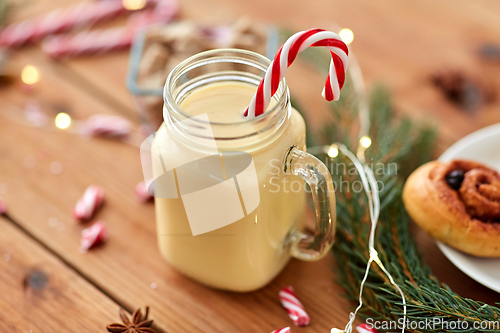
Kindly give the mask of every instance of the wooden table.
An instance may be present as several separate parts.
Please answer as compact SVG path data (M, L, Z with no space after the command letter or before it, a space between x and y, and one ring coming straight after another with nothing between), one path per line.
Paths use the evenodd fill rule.
M62 131L47 131L25 127L7 118L0 117L0 195L8 204L8 215L0 217L0 332L104 332L107 324L118 321L118 307L124 307L128 312L149 304L157 332L266 332L292 324L277 300L277 290L287 285L294 285L312 318L311 325L293 332L329 332L330 328L344 326L354 305L341 297L343 290L334 283L333 261L331 257L315 263L306 263L295 260L268 286L254 293L238 294L213 290L200 285L181 275L162 260L157 250L153 204L139 204L134 195L133 188L141 178L138 149L118 142L95 139L90 140ZM500 121L498 105L492 104L472 113L462 112L448 102L427 81L434 69L458 68L478 76L485 72L500 74L500 65L485 65L476 57L475 50L482 42L500 42L500 3L495 0L392 1L388 0L316 0L312 1L268 0L239 1L235 0L183 0L182 17L218 21L227 21L244 15L297 29L319 26L328 28L333 20L355 32L354 47L369 85L382 80L392 89L399 112L435 122L439 127L438 153L461 137L481 127ZM40 68L41 80L34 91L28 94L18 85L0 90L0 112L12 111L14 106L23 107L28 99L37 99L43 108L54 115L64 106L74 119L84 119L93 114L118 114L138 123L131 98L124 85L128 56L126 52L96 57L81 58L59 63L48 60L36 45L15 52L8 67L17 74L26 63ZM109 242L84 255L79 252L79 235L85 225L75 223L70 213L77 199L89 184L99 184L107 190L106 206L96 216L106 222L110 231ZM432 240L415 228L415 234L427 260L441 280L463 295L492 303L498 300L498 295L465 276L441 254ZM289 81L294 95L305 105L312 123L320 120L326 107L318 96L322 77L304 68L290 70ZM33 0L22 5L11 18L15 21L65 5L74 0ZM62 174L53 174L50 167L58 161L63 168Z

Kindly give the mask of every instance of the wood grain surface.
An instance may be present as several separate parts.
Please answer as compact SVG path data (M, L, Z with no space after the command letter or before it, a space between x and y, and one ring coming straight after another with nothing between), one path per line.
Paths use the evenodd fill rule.
M41 81L31 93L24 93L19 84L0 90L0 115L10 115L0 119L0 183L4 190L0 197L8 203L10 220L0 219L0 256L14 248L20 261L0 262L0 329L39 332L104 332L104 325L117 320L118 303L129 311L148 304L158 332L266 332L292 324L278 301L277 291L288 284L293 285L311 315L311 326L294 331L309 332L328 332L330 328L344 326L354 305L341 297L343 290L334 281L334 264L331 256L319 262L307 263L293 260L270 285L254 293L240 294L223 292L204 287L179 274L161 259L157 249L153 204L140 204L134 196L133 187L142 178L137 147L118 142L85 138L67 131L34 129L19 124L10 116L21 111L28 99L37 99L46 112L54 115L63 108L76 120L82 120L93 114L122 114L138 125L134 106L124 84L128 58L127 52L55 62L41 53L37 45L14 52L9 69L18 75L23 65L30 63L40 68ZM440 135L437 154L459 138L481 127L500 121L497 104L488 105L474 112L464 112L448 102L429 82L430 75L438 69L457 68L480 78L486 72L494 85L500 66L484 65L476 55L476 49L484 42L500 43L500 4L496 1L438 1L424 0L411 2L358 0L352 1L322 1L256 0L249 2L233 0L181 0L182 17L217 22L226 22L244 15L296 29L331 26L334 21L353 30L355 35L354 47L369 85L382 80L393 90L398 112L434 122L439 126ZM79 233L87 225L75 223L70 213L77 199L90 183L104 186L107 200L96 218L107 222L111 237L105 245L86 254L79 253ZM431 239L415 228L415 234L428 262L441 280L463 295L492 303L498 299L498 295L479 285L455 268L439 251ZM305 108L312 125L319 123L327 110L319 95L323 77L304 66L290 69L289 82L293 93ZM35 0L22 5L11 18L15 21L71 3L66 0ZM42 297L30 290L28 297L21 282L31 269L38 267L49 275L47 295ZM62 166L62 174L52 174L51 167L55 161Z
M0 297L0 332L102 332L107 324L118 319L118 305L60 259L5 218L0 216L0 287L2 297Z

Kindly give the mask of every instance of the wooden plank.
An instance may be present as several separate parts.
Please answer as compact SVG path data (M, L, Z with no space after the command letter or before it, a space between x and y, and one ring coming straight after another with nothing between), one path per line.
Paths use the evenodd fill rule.
M85 116L74 120L83 120L87 117L93 114L112 113L117 113L113 110L119 110L121 115L126 117L133 122L137 122L138 118L135 112L128 112L116 106L111 99L104 94L98 94L93 90L82 89L82 83L77 80L73 80L72 72L62 65L51 61L40 53L40 50L32 47L16 51L16 54L9 60L8 71L17 78L10 90L2 89L3 101L16 105L23 108L25 103L29 100L34 100L38 101L43 110L48 116L53 117L59 112L63 111L73 116L79 114ZM20 80L21 69L26 65L32 65L37 68L40 76L40 82L36 84L31 88L27 88ZM88 99L87 103L81 103L80 99ZM54 86L62 87L62 89L53 89ZM8 116L12 111L4 113ZM90 94L93 98L87 98Z
M331 258L315 263L306 263L293 260L281 275L268 286L257 292L248 294L236 294L217 291L202 286L181 275L164 262L157 251L153 206L137 203L132 189L141 176L137 149L120 143L102 140L85 140L78 136L63 132L48 132L24 127L10 121L1 121L0 126L0 148L3 158L0 168L0 183L7 184L7 192L4 197L9 206L9 214L34 236L76 268L108 294L129 308L137 304L149 304L153 309L158 326L168 332L186 331L193 332L265 331L291 324L277 299L277 290L289 284L294 286L312 317L312 324L303 332L320 332L344 325L352 305L341 297L343 289L334 283ZM82 256L78 249L79 233L84 226L76 223L70 216L71 208L88 184L98 184L104 186L107 196L105 205L96 217L108 223L111 235L108 243ZM52 73L41 68L46 83L39 98L46 103L54 96L63 96L68 100L79 101L74 104L73 117L83 119L96 109L108 112L112 111ZM28 97L13 89L0 92L0 100L8 100L12 103L20 103ZM52 161L59 161L63 166L63 174L57 175L49 173ZM449 279L464 275L458 272L448 263L438 262L437 266L449 268L454 275L444 275ZM25 163L28 156L35 157L37 165L27 169ZM151 289L150 283L156 283L157 289ZM488 301L495 301L491 292L489 297Z
M151 304L159 326L167 331L214 332L218 331L267 330L290 324L276 298L277 291L284 286L290 284L296 287L314 322L303 332L320 332L333 326L342 326L352 305L340 297L342 289L331 281L335 274L330 270L331 260L308 264L293 260L282 275L267 287L255 293L238 295L208 289L180 275L163 262L156 249L152 207L138 204L131 193L132 182L126 179L134 178L136 170L107 183L105 168L113 173L118 170L110 167L105 155L112 149L119 152L114 158L128 154L128 147L85 141L59 133L48 138L44 136L37 138L41 145L48 148L52 156L61 156L65 154L55 150L62 140L68 142L68 146L82 153L74 162L82 167L68 166L66 158L58 158L65 166L64 175L56 176L48 174L49 161L39 162L34 170L23 170L23 158L34 149L21 144L16 147L16 151L3 149L14 165L7 168L5 162L0 169L0 174L10 176L0 180L8 184L7 196L11 214L22 221L23 226L92 280L97 285L122 303L130 307L137 304ZM75 224L69 216L69 212L80 192L89 183L98 183L106 186L108 200L105 207L97 217L106 221L110 227L111 237L108 244L85 255L78 253L78 234L82 227ZM428 253L428 258L433 259L433 268L438 269L445 281L460 287L467 286L474 291L474 298L494 302L495 298L490 291L474 282L461 273L438 252L432 240L426 238L423 248L434 247ZM0 132L15 140L30 137L29 131L21 127L7 124L9 128L0 127ZM100 170L93 170L91 164L103 160ZM149 288L152 281L159 287L155 290ZM61 224L52 228L54 218ZM13 169L17 169L21 173L17 175ZM58 195L63 190L65 195Z
M119 320L118 313L118 305L84 279L76 272L25 234L4 217L0 217L0 295L0 331L7 332L103 332L106 325Z
M305 29L317 26L328 28L336 22L355 31L355 41L352 46L358 57L368 84L384 82L392 89L399 111L421 119L430 120L441 125L438 153L463 136L486 125L500 121L500 113L496 112L498 104L490 105L472 113L461 111L447 101L430 83L430 75L440 69L461 69L475 77L488 76L487 83L498 86L494 78L500 76L500 69L485 65L475 55L476 49L484 42L500 43L500 3L484 0L471 2L466 0L457 1L449 0L437 2L430 0L402 4L392 0L372 2L366 0L344 1L321 0L309 2L297 1L289 5L279 1L260 0L249 2L233 0L185 0L181 2L183 17L196 20L207 21L205 13L210 12L210 22L226 22L244 16L296 29ZM127 101L129 97L121 83L125 80L125 74L127 54L116 54L100 59L77 59L69 61L67 65L89 81L107 91L117 99ZM325 107L319 96L324 75L312 78L302 70L291 70L287 77L293 93L309 111L311 122L322 124Z
M492 123L500 122L500 114L496 111L498 103L487 106L476 112L462 112L451 104L431 85L429 78L435 70L459 68L475 77L488 76L487 83L498 86L499 68L482 63L474 53L483 42L493 42L499 44L500 21L495 13L500 12L500 3L488 0L471 1L463 0L457 1L449 0L437 2L430 0L401 4L393 0L386 0L375 3L366 0L342 1L319 0L312 2L297 2L286 7L280 2L271 2L263 0L244 2L233 0L185 0L181 2L183 18L207 21L205 13L211 12L209 22L227 22L243 16L296 29L305 29L314 26L331 27L334 21L353 30L356 34L353 49L357 54L368 84L382 81L392 89L399 112L440 124L440 137L438 153L466 134ZM129 53L124 52L96 57L84 57L62 62L71 71L64 74L67 78L80 83L81 87L106 99L113 108L130 115L134 114L134 104L125 86L125 79ZM293 93L309 111L309 118L312 124L322 124L326 108L318 93L324 75L309 76L305 71L292 69L287 77ZM45 4L46 0L38 0L26 6L14 20L32 16L56 7L55 3ZM59 0L58 6L72 2Z
M348 315L349 303L338 296L343 290L332 282L334 275L330 268L332 258L315 263L293 262L271 285L255 293L245 294L226 293L204 287L182 276L162 260L157 249L153 206L138 203L132 190L141 177L137 148L112 141L83 139L79 136L61 131L47 132L22 126L9 120L0 122L0 150L4 158L0 164L0 183L6 184L8 190L4 197L9 207L9 214L34 236L87 276L104 291L129 308L136 304L149 304L156 313L158 327L168 332L187 331L191 332L266 331L291 324L277 297L278 290L289 284L295 286L312 317L312 324L303 332L319 332L344 323ZM89 184L97 184L106 188L106 204L96 217L108 223L111 239L103 246L83 255L78 250L79 234L83 227L71 218L70 213L77 199ZM98 101L58 77L56 73L45 69L41 63L34 63L40 67L43 78L38 98L47 106L52 98L61 97L72 102L72 115L74 119L83 119L97 109L101 112L112 112ZM14 89L0 91L0 100L20 105L29 97ZM52 175L49 168L54 160L62 164L63 174ZM35 158L35 165L26 167L26 159ZM156 283L157 289L150 288L151 283ZM52 227L57 219L57 227Z
M256 293L241 295L221 292L206 288L182 276L163 261L157 250L153 208L139 204L133 196L133 185L140 176L134 151L119 144L89 142L59 133L37 137L38 144L51 152L49 160L38 162L34 169L25 170L23 164L26 157L36 153L38 148L28 146L23 140L31 140L29 131L19 126L3 122L0 128L3 137L18 143L16 149L1 149L10 160L0 166L1 182L7 184L8 192L5 196L11 214L36 237L84 273L97 285L127 307L137 304L150 304L156 313L158 326L169 332L183 331L196 332L241 331L270 331L274 328L291 324L277 299L277 290L291 283L300 293L303 301L311 313L313 322L304 332L318 332L343 323L348 314L348 302L340 298L341 288L333 283L333 272L329 269L330 261L314 263L292 262L281 276L269 286ZM70 216L71 209L84 188L92 182L106 187L107 202L97 217L108 224L111 236L107 244L84 255L78 252L79 233L83 227L75 223ZM55 158L64 166L63 174L56 176L49 173L50 163ZM60 221L61 228L51 226L54 220ZM150 289L151 283L156 283L157 290ZM110 150L115 151L110 159Z
M231 294L208 289L180 275L161 259L156 248L154 213L151 205L141 205L134 199L133 188L141 176L137 149L123 144L101 140L88 140L63 132L46 132L26 128L9 121L1 121L0 126L0 151L3 157L0 166L0 182L7 185L6 199L13 217L34 236L87 276L97 285L130 309L137 304L151 304L160 329L170 332L267 331L291 324L277 300L277 290L288 284L294 285L312 316L312 324L302 332L320 332L344 325L352 305L339 296L344 291L332 281L331 258L317 263L291 262L282 274L266 288L252 294ZM332 17L349 26L356 32L355 48L370 83L378 77L385 77L395 90L398 105L411 111L429 106L421 115L436 114L447 122L442 128L444 144L484 123L495 121L496 114L484 113L475 116L458 114L432 89L428 88L423 75L438 52L443 52L432 33L433 29L444 24L451 37L438 36L458 54L457 64L468 60L460 46L465 44L454 30L458 23L455 19L441 23L437 16L431 14L429 27L423 36L419 36L420 20L411 13L425 14L425 8L442 11L448 7L424 2L406 7L386 1L379 7L367 1L337 2L335 7L321 7L315 3L291 6L277 22L292 22L296 28L307 28ZM50 64L34 48L16 54L16 60L34 63L42 68L43 82L33 96L41 100L44 106L58 100L69 104L74 119L84 119L92 113L125 112L94 95L96 88L108 86L102 93L115 100L124 97L126 92L118 83L124 77L126 54L110 56L106 59L75 60L61 66ZM79 232L84 226L75 223L68 214L86 186L93 183L103 185L107 192L107 202L97 217L106 221L111 233L109 243L82 256L78 250ZM466 277L439 255L432 240L424 238L422 244L432 265L446 282L457 283L457 291L463 287L479 291L479 298L484 291L484 301L495 302L494 295ZM263 8L280 9L284 3L259 0L250 4L225 0L217 0L216 18L235 17L242 13L271 20L274 12ZM322 101L317 97L322 78L314 73L313 84L303 78L303 71L291 69L290 84L315 116L317 104L321 109ZM213 2L183 1L185 15L195 17L216 7ZM400 50L394 46L416 37L422 49L435 45L424 62L419 49ZM28 97L13 89L0 91L0 98L21 106ZM465 5L463 12L457 2L453 2L453 13L466 20L479 5ZM480 26L479 31L496 31L496 24L482 11L487 27ZM50 174L50 164L55 161L61 162L64 172L59 175ZM396 20L410 21L408 31L391 28ZM75 82L65 66L86 80ZM36 158L35 166L27 170L25 162ZM108 62L114 59L121 59L116 67ZM59 227L51 227L55 218ZM153 282L158 286L154 291L150 286ZM301 86L299 80L307 83Z
M128 58L128 51L97 56L91 56L72 59L70 63L74 69L68 71L68 62L64 60L54 60L49 57L40 51L39 44L27 46L23 49L22 53L31 56L32 59L36 59L43 62L54 70L58 71L60 75L75 83L77 83L83 88L90 91L94 96L123 113L133 116L137 115L136 114L132 98L125 86L125 76L127 68ZM16 8L9 17L9 22L16 22L48 13L59 8L64 8L74 4L82 2L81 0L62 0L46 1L35 0ZM111 27L125 25L128 17L129 16L125 15L108 22L100 23L86 29L105 29Z

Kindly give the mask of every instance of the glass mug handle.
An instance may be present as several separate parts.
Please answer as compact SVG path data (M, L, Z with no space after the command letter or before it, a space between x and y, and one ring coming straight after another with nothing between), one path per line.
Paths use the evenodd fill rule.
M296 231L290 235L291 255L298 259L309 261L313 261L321 259L330 249L334 242L336 219L336 206L334 189L330 173L325 165L319 159L308 153L300 150L293 146L286 152L284 166L284 173L287 175L296 175L301 177L310 187L314 205L316 223L314 236L307 235L300 231Z

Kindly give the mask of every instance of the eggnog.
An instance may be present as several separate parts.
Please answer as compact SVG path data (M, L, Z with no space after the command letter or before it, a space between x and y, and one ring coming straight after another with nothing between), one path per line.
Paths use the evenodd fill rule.
M186 275L207 285L218 288L236 291L249 291L257 289L265 285L277 275L290 258L286 236L303 227L306 201L302 178L283 174L283 163L285 154L290 147L295 145L300 149L305 149L305 126L302 116L294 109L289 109L285 119L286 123L277 128L252 136L253 143L246 151L252 156L258 179L260 198L260 203L256 209L238 221L216 230L196 236L192 234L183 203L180 198L173 199L159 198L155 199L159 248L164 258L172 265ZM243 119L243 113L256 90L255 85L239 82L220 82L197 88L181 101L180 108L192 116L207 114L211 123L228 124L240 123L240 126L211 126L215 137L238 137L241 133L241 126L255 126L256 131L260 125ZM159 150L154 148L165 143L160 130L154 140L152 152ZM231 150L227 144L227 140L216 140L220 151ZM186 147L186 149L197 149L197 147Z
M176 269L197 281L216 288L241 292L254 290L264 286L280 272L291 257L309 261L318 260L328 253L334 241L335 225L335 198L330 173L322 162L306 152L304 119L291 107L288 89L284 80L280 82L266 112L257 117L245 118L244 113L270 63L269 59L249 51L233 49L221 49L203 52L183 61L168 76L164 89L164 122L152 140L145 140L141 146L141 157L145 179L150 190L154 187L158 240L159 248L164 258ZM306 182L311 192L317 218L314 236L303 233L306 198Z

